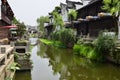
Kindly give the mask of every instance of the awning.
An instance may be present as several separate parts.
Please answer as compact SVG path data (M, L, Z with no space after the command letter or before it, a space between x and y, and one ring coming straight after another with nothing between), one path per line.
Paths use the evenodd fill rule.
M2 27L8 29L13 28L17 28L17 26L4 26Z

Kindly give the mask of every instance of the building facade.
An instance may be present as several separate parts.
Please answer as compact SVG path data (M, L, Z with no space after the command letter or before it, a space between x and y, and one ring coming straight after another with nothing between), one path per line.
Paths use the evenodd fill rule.
M80 20L79 23L76 28L77 28L78 35L80 35L82 33L85 35L90 34L91 37L96 37L98 36L100 31L106 30L116 32L118 32L117 25L116 27L117 22L117 18L113 17L111 14L107 13L105 12L107 11L102 10L103 2L103 0L91 0L93 1L89 2L90 3L77 10L78 14L78 19ZM102 14L103 16L100 15Z
M9 32L9 28L5 26L11 26L12 25L12 21L14 16L14 14L7 0L0 0L0 39L7 38L8 38Z

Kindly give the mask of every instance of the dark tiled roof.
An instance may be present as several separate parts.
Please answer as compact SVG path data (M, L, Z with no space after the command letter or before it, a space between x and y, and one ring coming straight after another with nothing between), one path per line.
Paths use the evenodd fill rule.
M95 2L100 1L102 0L92 0L88 3L91 4Z
M95 4L95 3L103 0L92 0L92 1L87 4L87 5L82 7L82 8L78 9L78 11L83 8L87 7L89 7L91 5Z
M72 0L66 0L66 3L71 2L71 3L83 5L82 1L78 1Z

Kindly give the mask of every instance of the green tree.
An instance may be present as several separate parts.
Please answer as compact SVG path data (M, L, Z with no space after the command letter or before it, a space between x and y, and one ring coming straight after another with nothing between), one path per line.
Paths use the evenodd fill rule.
M37 22L39 31L44 34L44 24L45 22L49 22L50 21L48 16L42 16L39 18L37 18Z
M59 26L61 30L62 29L64 25L64 24L61 14L60 16L61 11L61 7L60 6L56 6L54 10L53 10L51 14L52 14L53 18L54 29L56 30Z
M57 11L53 11L52 16L53 14L54 23L55 27L59 27L58 26L62 29L62 28L64 25L64 23L62 17Z
M71 9L68 14L68 16L70 20L71 21L76 19L77 18L77 14L76 10L72 9Z
M21 22L14 17L12 22L14 22L12 23L16 25L20 23Z
M21 23L17 25L18 27L17 32L20 37L21 38L24 34L26 31L26 24L25 26L24 22Z
M21 38L24 34L26 30L26 24L25 26L24 22L21 22L14 17L13 22L13 24L17 25L17 35Z
M68 17L71 23L71 26L74 27L73 19L74 20L76 20L77 16L77 14L76 10L72 9L71 9L68 14Z
M115 17L118 17L118 37L120 40L120 19L119 21L120 17L120 0L103 0L104 5L103 5L102 9L105 10L110 13Z

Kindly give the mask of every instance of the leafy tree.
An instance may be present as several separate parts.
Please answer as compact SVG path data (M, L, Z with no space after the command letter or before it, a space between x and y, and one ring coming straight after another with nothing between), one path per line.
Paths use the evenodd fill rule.
M68 17L71 23L72 27L74 27L73 20L76 20L77 16L77 14L76 10L72 9L71 9L68 14Z
M24 22L21 22L14 17L13 22L13 24L17 25L17 33L20 38L23 36L26 30L26 24L25 26Z
M118 33L118 38L120 38L120 25L119 20L120 22L119 18L120 14L120 0L103 0L104 5L103 5L102 9L105 10L113 15L114 17L118 17L118 30L119 28Z
M21 38L24 34L26 30L26 24L25 26L24 22L21 23L17 25L18 27L17 32L20 37Z
M44 31L44 24L45 22L49 22L49 17L47 16L42 16L39 18L37 18L38 27L40 31Z
M104 5L103 5L102 9L108 11L106 12L110 12L112 15L116 16L119 16L120 14L120 1L118 0L103 0Z
M39 31L44 34L44 24L45 22L49 22L49 17L47 16L42 16L39 18L37 18L37 22Z
M16 25L20 23L21 22L14 17L12 22L14 22L12 23Z
M61 29L64 25L64 23L62 17L57 11L53 11L52 16L53 14L54 23L55 27L61 26L60 27Z
M62 28L64 25L64 24L61 14L60 16L61 11L61 7L60 6L56 6L54 10L53 10L51 14L53 18L53 22L55 29L59 27L60 27L61 30Z
M70 20L71 21L76 19L77 18L77 14L76 10L72 9L71 9L68 14L68 16Z
M61 7L60 6L56 6L54 10L55 11L59 13L61 13Z

